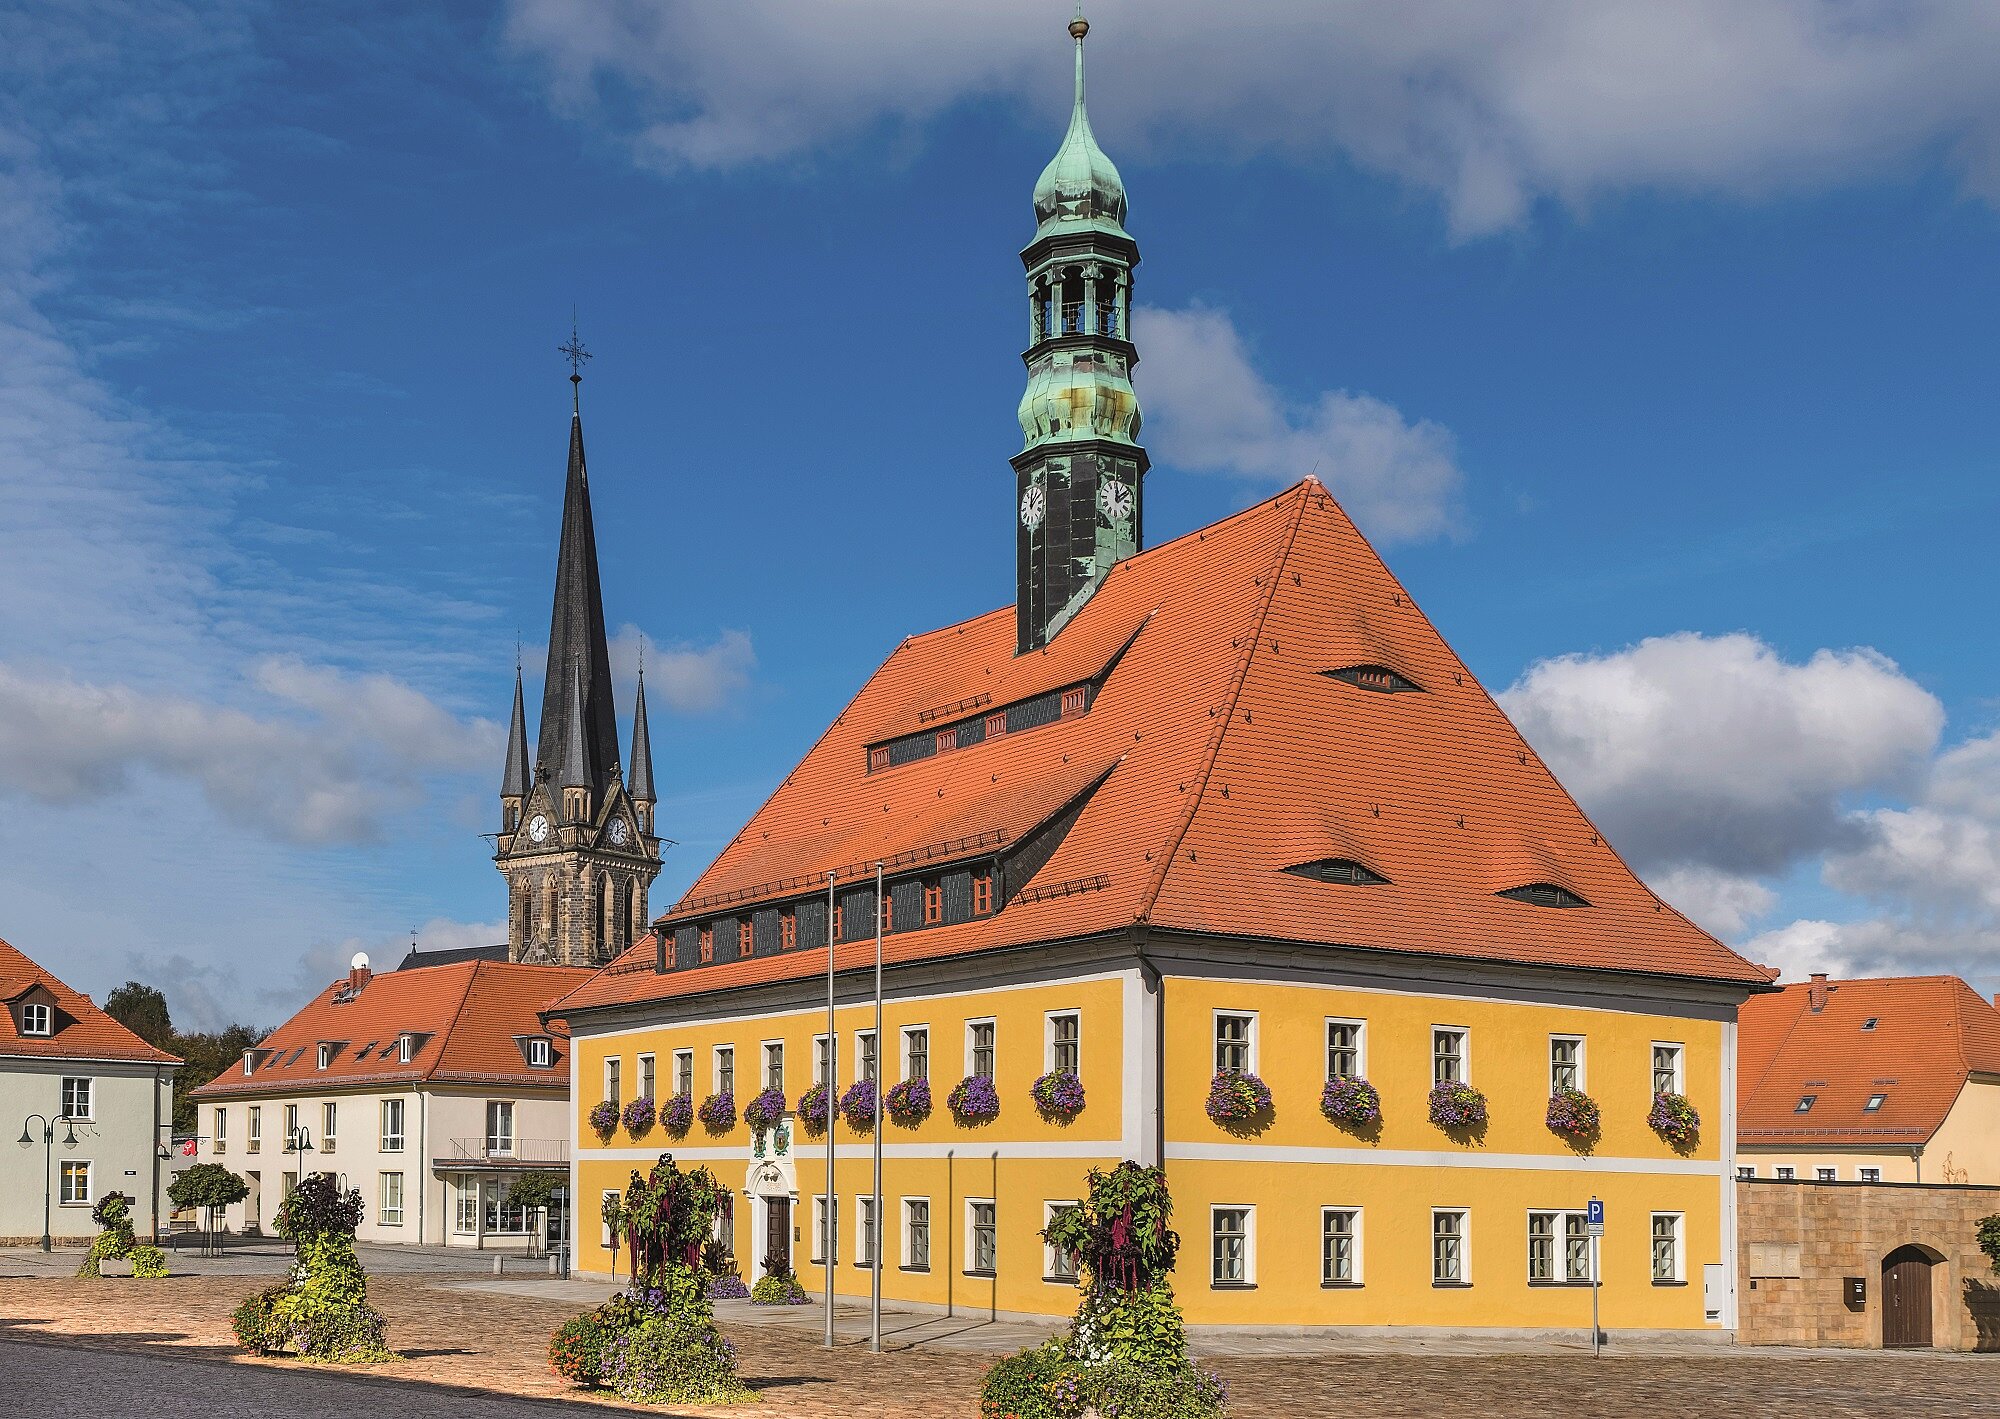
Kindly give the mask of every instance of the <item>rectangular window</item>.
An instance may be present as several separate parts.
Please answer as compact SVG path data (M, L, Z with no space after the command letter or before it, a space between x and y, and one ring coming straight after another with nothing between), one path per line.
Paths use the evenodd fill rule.
M1795 1113L1802 1114L1809 1112L1812 1108L1816 1101L1816 1094L1803 1094L1795 1106Z
M59 1200L61 1204L73 1206L90 1205L93 1201L91 1182L92 1164L88 1161L63 1159L60 1166L60 1183Z
M1365 1076L1365 1060L1363 1051L1364 1025L1360 1020L1330 1019L1326 1022L1327 1038L1327 1075L1328 1079L1345 1078L1359 1078Z
M797 919L795 909L786 909L781 912L779 922L779 946L781 951L794 949L797 944Z
M894 901L893 894L885 888L880 899L880 920L882 932L886 934L894 931Z
M1467 1069L1467 1031L1457 1027L1433 1027L1433 1083L1468 1082Z
M412 1062L415 1050L415 1041L413 1036L407 1032L399 1036L398 1043L398 1061L405 1064Z
M381 1102L381 1152L401 1152L404 1148L404 1127L405 1101L400 1099L386 1099Z
M22 1033L26 1036L47 1037L52 1035L53 1016L51 1007L44 1003L29 1003L21 1006Z
M688 1049L674 1051L673 1057L675 1094L682 1096L693 1096L693 1051Z
M967 1026L968 1061L968 1074L993 1079L996 1063L996 1025L992 1020L970 1022Z
M607 1248L611 1247L614 1239L611 1227L601 1222L606 1204L621 1203L623 1194L619 1191L606 1189L601 1194L599 1216L601 1245Z
M316 1061L316 1068L322 1071L328 1068L332 1058L333 1048L330 1044L322 1043L317 1046Z
M378 1221L381 1225L401 1225L403 1221L404 1175L400 1172L385 1172L380 1175L380 1201Z
M814 1196L814 1216L811 1260L816 1264L824 1264L828 1253L829 1243L837 1226L837 1214L833 1219L833 1225L829 1226L829 1199L824 1196Z
M995 711L986 716L986 737L990 739L1003 736L1006 732L1006 715L1004 711Z
M955 750L957 746L958 732L956 727L936 731L934 742L936 752L943 753Z
M299 1124L299 1107L295 1104L284 1105L283 1115L285 1147L287 1151L294 1150L298 1141Z
M622 1104L622 1061L616 1056L605 1059L603 1068L604 1080L603 1090L605 1099L615 1107Z
M996 1204L991 1200L968 1200L968 1225L967 1270L970 1275L993 1276L997 1268L997 1241Z
M246 1150L251 1153L259 1153L261 1146L261 1106L251 1105L247 1107Z
M488 1101L486 1108L487 1152L489 1156L506 1158L513 1156L515 1139L514 1122L514 1104L510 1101Z
M93 1082L91 1078L65 1077L62 1081L62 1103L63 1117L68 1119L83 1120L93 1119Z
M1886 1094L1876 1093L1869 1095L1863 1107L1863 1111L1871 1113L1878 1112L1886 1102Z
M1861 1167L1858 1171L1860 1181L1867 1183L1879 1183L1881 1179L1881 1169L1877 1167Z
M878 1077L878 1054L876 1037L873 1030L856 1032L856 1079L861 1080L876 1081Z
M531 1068L552 1068L552 1048L551 1041L545 1038L535 1038L528 1041L528 1061Z
M875 1264L875 1198L871 1195L857 1196L859 1226L857 1230L855 1259L858 1266L869 1268Z
M1056 1012L1047 1016L1049 1034L1047 1064L1050 1072L1075 1075L1080 1073L1080 1016L1076 1011Z
M715 1091L720 1094L734 1094L734 1055L733 1046L719 1046L714 1049L713 1066Z
M1651 1048L1652 1070L1652 1087L1655 1095L1666 1093L1683 1094L1682 1069L1683 1047L1677 1043L1655 1042Z
M1457 1286L1469 1284L1469 1270L1466 1246L1468 1214L1462 1209L1434 1209L1433 1214L1433 1286Z
M1756 1172L1755 1167L1750 1165L1739 1165L1737 1169L1737 1178L1746 1180L1756 1177Z
M1063 691L1060 703L1060 714L1064 717L1082 713L1085 708L1086 691L1083 686Z
M982 872L974 875L972 882L972 909L975 915L987 915L993 910L993 878L991 872Z
M698 962L702 964L712 963L714 958L714 929L712 923L703 923L698 930Z
M1796 1177L1794 1167L1781 1165L1774 1168L1774 1176L1780 1180L1792 1180Z
M1586 1213L1571 1211L1530 1212L1528 1219L1528 1280L1534 1284L1585 1283L1589 1281L1589 1243Z
M828 1082L831 1045L828 1036L819 1035L814 1038L815 1059L814 1064L814 1085L823 1085Z
M941 886L935 883L926 883L923 889L923 919L925 925L934 925L942 922L942 901Z
M1360 1210L1348 1208L1324 1208L1322 1212L1322 1284L1326 1286L1352 1286L1361 1284L1360 1259Z
M739 957L748 958L753 954L753 943L754 939L753 922L747 918L739 922L738 935Z
M764 1077L763 1088L782 1091L784 1087L784 1047L782 1042L766 1042L763 1046Z
M334 1152L337 1134L337 1102L327 1101L322 1104L322 1124L320 1146L321 1152L328 1153Z
M1836 1181L1836 1169L1832 1167L1815 1167L1815 1177L1817 1181L1827 1182Z
M219 1154L226 1152L227 1132L227 1109L222 1107L213 1108L212 1140L212 1151Z
M1051 1282L1075 1283L1077 1272L1072 1255L1061 1249L1044 1243L1044 1280ZM1074 1209L1080 1204L1072 1201L1046 1202L1044 1208L1045 1230L1061 1215Z
M1251 1283L1251 1227L1252 1209L1245 1207L1223 1206L1211 1208L1212 1244L1212 1285L1218 1287L1245 1286Z
M1253 1048L1255 1016L1247 1013L1217 1012L1214 1017L1215 1065L1217 1072L1247 1073L1254 1071L1255 1063Z
M1655 1284L1674 1284L1683 1279L1680 1245L1681 1218L1679 1214L1667 1213L1653 1213L1651 1220L1651 1267L1652 1279Z
M871 772L883 770L890 766L889 749L884 746L872 748L869 752L869 767Z
M1550 1036L1549 1086L1551 1094L1564 1090L1581 1091L1584 1087L1584 1040L1573 1036Z
M831 917L831 934L833 940L837 941L845 939L844 926L844 906L836 905L832 908Z
M648 1053L637 1055L638 1091L636 1097L655 1098L656 1071L655 1055Z
M928 1271L930 1267L930 1204L928 1199L913 1199L904 1200L905 1226L904 1265L907 1270Z
M477 1182L471 1178L459 1177L454 1188L454 1231L461 1235L473 1235L478 1231L479 1211L479 1191Z
M903 1047L904 1059L903 1078L912 1079L928 1079L928 1031L926 1027L914 1027L903 1030Z

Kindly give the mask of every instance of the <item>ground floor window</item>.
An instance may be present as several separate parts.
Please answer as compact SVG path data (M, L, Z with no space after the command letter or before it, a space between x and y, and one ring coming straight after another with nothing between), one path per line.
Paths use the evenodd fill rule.
M484 1182L482 1192L485 1230L488 1234L511 1235L523 1235L529 1231L528 1209L511 1201L506 1185L497 1179Z
M1212 1284L1218 1286L1242 1286L1252 1282L1252 1208L1226 1206L1211 1208L1212 1252Z
M1435 1209L1433 1213L1433 1284L1440 1286L1466 1285L1469 1281L1466 1247L1468 1228L1468 1213L1461 1209Z
M1044 1243L1044 1279L1053 1282L1074 1283L1078 1277L1073 1257L1064 1250ZM1064 1213L1074 1210L1079 1204L1072 1200L1045 1203L1045 1227L1053 1222Z
M907 1269L928 1271L930 1267L930 1204L928 1199L906 1199L904 1204L905 1212L905 1265Z
M1651 1219L1651 1261L1653 1282L1660 1284L1676 1283L1682 1279L1682 1270L1680 1240L1681 1234L1681 1215L1671 1213L1654 1213Z
M1340 1208L1325 1208L1322 1214L1322 1279L1324 1286L1360 1285L1360 1213L1358 1209Z
M829 1198L817 1195L814 1200L813 1253L811 1259L815 1264L823 1264L827 1258L829 1242L837 1225L837 1213L829 1218Z
M61 1162L59 1190L59 1201L65 1205L88 1205L93 1202L92 1185L92 1164L88 1161L66 1159Z
M989 1200L969 1200L967 1204L968 1212L968 1273L990 1277L997 1271L997 1214L995 1201Z
M401 1225L403 1221L404 1201L404 1174L400 1172L385 1172L380 1175L380 1189L378 1221L381 1225Z
M477 1180L467 1177L460 1177L455 1180L454 1193L454 1231L460 1235L474 1235L478 1232L479 1212L479 1196ZM607 1228L606 1242L610 1241Z
M1545 1284L1566 1283L1588 1283L1590 1279L1590 1240L1587 1233L1586 1213L1549 1211L1529 1213L1528 1246L1528 1278L1531 1283Z
M607 1189L602 1192L600 1204L600 1221L612 1205L620 1203L623 1195L620 1191ZM614 1234L612 1227L607 1223L602 1224L602 1245L608 1248L614 1247L618 1239Z
M859 1224L856 1240L856 1264L863 1267L872 1267L875 1263L875 1240L876 1232L875 1205L876 1199L871 1195L857 1196Z

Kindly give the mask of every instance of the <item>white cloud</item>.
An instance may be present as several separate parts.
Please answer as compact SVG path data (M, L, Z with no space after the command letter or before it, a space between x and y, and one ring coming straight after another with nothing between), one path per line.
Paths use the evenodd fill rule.
M1989 996L2000 986L2000 927L1990 922L1940 929L1893 918L1869 918L1851 922L1802 919L1758 935L1738 949L1750 959L1780 968L1784 980L1797 980L1819 970L1836 977L1957 974Z
M1141 309L1133 329L1146 358L1136 373L1137 389L1148 423L1148 440L1161 461L1189 471L1222 473L1283 484L1316 472L1366 532L1384 542L1409 541L1450 532L1459 526L1461 477L1450 432L1430 420L1407 421L1393 406L1366 394L1330 390L1296 406L1255 371L1241 336L1226 312L1197 306L1184 311Z
M749 686L757 661L750 636L741 630L724 630L707 646L686 642L663 643L643 636L637 628L627 624L609 642L614 674L620 684L632 684L643 654L648 683L649 708L656 711L662 706L686 713L710 713L727 705ZM621 712L629 712L630 701L621 701Z
M1754 878L1705 867L1685 864L1647 874L1648 885L1661 897L1711 933L1726 938L1739 938L1752 924L1765 916L1777 904L1778 893Z
M1543 197L1581 208L1600 195L1639 188L1761 196L1942 163L1975 196L2000 200L2000 6L1881 0L1558 0L1508 5L1472 0L1389 6L1361 0L1093 0L1092 118L1115 154L1272 151L1315 162L1337 154L1440 198L1459 234L1514 225ZM1026 101L1054 139L1068 85L1060 11L1010 0L940 5L914 0L745 0L725 7L680 0L511 0L505 32L510 48L538 64L556 105L606 124L649 166L709 168L787 158L890 128L913 128L968 100Z

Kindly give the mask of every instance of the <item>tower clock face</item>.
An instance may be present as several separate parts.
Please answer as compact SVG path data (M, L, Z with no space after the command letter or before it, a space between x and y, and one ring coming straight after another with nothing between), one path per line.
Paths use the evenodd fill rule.
M545 842L549 836L550 826L549 820L545 815L538 813L528 823L528 834L532 842L539 844Z
M610 823L607 833L609 841L615 846L622 846L626 844L629 834L628 826L625 820L621 818L616 818Z
M1130 518L1133 511L1134 500L1131 488L1124 483L1109 479L1100 485L1097 496L1098 508L1112 522L1122 522Z
M1020 517L1023 527L1031 531L1037 529L1043 521L1046 513L1046 493L1043 485L1038 482L1030 484L1023 494L1020 506Z

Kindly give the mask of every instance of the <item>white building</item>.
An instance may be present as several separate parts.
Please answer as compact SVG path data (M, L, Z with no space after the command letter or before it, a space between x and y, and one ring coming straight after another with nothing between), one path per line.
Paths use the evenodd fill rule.
M34 1244L47 1232L57 1245L85 1243L98 1231L90 1216L93 1203L106 1192L119 1191L132 1198L134 1230L143 1238L152 1233L165 1204L166 1164L163 1155L172 1120L172 1073L182 1061L150 1045L4 940L0 940L0 1103L0 1185L0 1245Z
M247 1180L250 1196L227 1211L226 1226L239 1234L270 1231L281 1199L303 1173L330 1172L365 1200L360 1240L493 1247L526 1246L531 1219L507 1201L512 1180L531 1170L568 1171L569 1040L559 1021L544 1027L537 1013L590 975L586 969L513 964L477 953L415 953L397 970L374 975L360 957L354 969L244 1055L241 1064L197 1090L200 1161L221 1163Z

